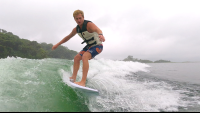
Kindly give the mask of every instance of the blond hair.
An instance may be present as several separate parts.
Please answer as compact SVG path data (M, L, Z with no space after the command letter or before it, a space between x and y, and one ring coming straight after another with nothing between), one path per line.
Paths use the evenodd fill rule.
M75 10L73 14L74 19L76 15L77 17L78 14L82 14L83 18L84 16L84 12L81 10Z

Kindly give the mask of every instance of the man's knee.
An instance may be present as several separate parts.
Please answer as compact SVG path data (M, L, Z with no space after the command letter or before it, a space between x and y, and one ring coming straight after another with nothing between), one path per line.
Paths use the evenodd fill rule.
M80 61L82 58L83 57L79 54L78 54L74 57L74 61Z

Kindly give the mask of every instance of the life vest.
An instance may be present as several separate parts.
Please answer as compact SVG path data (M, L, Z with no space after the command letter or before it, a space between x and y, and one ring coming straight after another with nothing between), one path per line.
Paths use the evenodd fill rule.
M87 45L86 46L87 48L101 44L103 43L100 41L98 33L95 32L91 33L87 31L87 23L92 21L84 20L84 22L81 30L79 25L77 25L76 30L79 36L84 40L81 44L85 43L86 41Z

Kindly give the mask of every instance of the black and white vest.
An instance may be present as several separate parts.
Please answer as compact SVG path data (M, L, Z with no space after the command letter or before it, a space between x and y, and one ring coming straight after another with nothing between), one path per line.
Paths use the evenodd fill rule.
M87 23L92 21L84 20L84 22L81 30L79 25L77 25L76 30L79 36L84 40L81 44L85 43L86 41L87 45L85 46L90 47L95 46L103 43L100 41L98 33L94 32L93 33L89 33L87 30Z

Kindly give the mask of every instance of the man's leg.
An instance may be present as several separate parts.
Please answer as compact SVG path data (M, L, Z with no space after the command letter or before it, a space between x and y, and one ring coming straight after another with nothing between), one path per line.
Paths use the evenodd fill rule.
M73 72L72 77L69 78L74 80L74 83L76 81L77 73L79 69L80 65L80 61L82 58L83 57L79 54L77 54L74 58Z
M86 80L87 79L87 75L89 68L89 59L93 58L92 57L91 53L87 52L85 52L82 57L83 67L83 71L82 80L79 82L74 82L77 84L83 86L85 86Z

